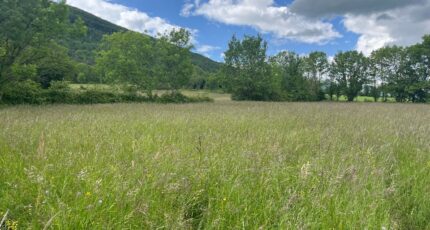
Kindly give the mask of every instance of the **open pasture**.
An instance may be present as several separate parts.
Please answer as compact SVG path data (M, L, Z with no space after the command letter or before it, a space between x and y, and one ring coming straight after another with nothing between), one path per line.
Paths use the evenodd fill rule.
M195 104L173 105L145 104L22 106L0 108L0 212L9 211L8 220L17 221L19 228L90 229L327 229L430 229L430 105L363 103L276 103L234 102L221 100L211 104Z

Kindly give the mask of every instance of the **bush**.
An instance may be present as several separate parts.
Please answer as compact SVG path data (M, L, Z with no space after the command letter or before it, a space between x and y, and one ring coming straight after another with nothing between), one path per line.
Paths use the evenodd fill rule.
M163 94L162 96L158 97L154 97L154 102L165 103L188 103L207 102L211 102L214 100L208 97L188 97L184 95L179 92L173 92L171 93Z
M42 89L38 83L29 80L29 81L10 83L4 91L1 102L5 104L54 104L58 103L67 104L100 104L107 103L130 102L144 102L167 103L184 103L207 102L214 101L210 98L206 97L188 97L178 92L162 95L161 97L155 96L150 98L146 96L139 95L138 93L128 92L113 92L104 90L96 89L76 91L70 89L67 82L53 82L50 88L46 89Z
M27 81L16 82L12 82L4 86L3 94L1 98L2 102L6 104L39 104L44 103L44 97L41 96L43 92L39 84L31 80L25 80Z
M121 98L118 94L111 92L106 92L98 90L89 90L81 93L76 93L75 103L80 104L96 104L121 102Z
M62 81L54 81L53 83L52 81L50 88L47 90L43 90L43 96L45 99L44 101L47 103L71 103L75 100L74 95L74 94L70 89L68 82Z

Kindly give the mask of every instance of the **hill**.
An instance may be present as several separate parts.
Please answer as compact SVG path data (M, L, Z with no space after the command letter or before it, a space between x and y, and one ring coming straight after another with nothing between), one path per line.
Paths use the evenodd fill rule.
M88 28L88 32L86 36L79 38L70 38L62 42L70 51L70 55L77 61L92 64L94 63L94 52L97 48L104 35L111 34L116 32L127 31L127 29L107 21L89 13L80 9L70 6L70 17L72 21L73 21L80 17L85 23ZM216 72L220 68L222 64L214 61L202 55L195 53L191 53L193 64L198 67L202 70L206 72L211 73ZM148 36L147 34L142 36Z

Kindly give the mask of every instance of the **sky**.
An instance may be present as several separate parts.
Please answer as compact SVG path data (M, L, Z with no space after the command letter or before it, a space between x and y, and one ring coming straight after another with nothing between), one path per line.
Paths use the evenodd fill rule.
M192 34L192 42L195 46L194 51L217 61L223 61L223 54L226 50L230 39L234 35L241 39L244 35L254 35L261 34L268 43L268 54L272 55L285 50L296 52L301 55L305 55L313 51L324 51L330 56L334 56L338 51L357 50L368 56L373 50L390 45L410 45L420 42L423 35L430 34L430 0L67 0L68 4L84 10L113 23L135 31L155 36L177 28L187 28Z

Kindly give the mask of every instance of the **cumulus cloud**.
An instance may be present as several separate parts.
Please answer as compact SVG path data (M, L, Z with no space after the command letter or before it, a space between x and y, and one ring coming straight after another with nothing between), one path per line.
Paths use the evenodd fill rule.
M360 51L368 55L374 50L389 45L397 45L406 46L421 42L421 37L425 34L430 33L430 5L430 1L427 1L425 4L413 5L406 7L383 11L379 13L363 14L349 14L345 16L344 24L347 29L355 33L359 34L359 38L356 47Z
M286 6L276 6L273 0L210 0L206 2L195 1L194 3L187 2L184 6L183 11L193 15L200 15L212 20L226 24L235 25L250 26L263 33L270 33L274 35L278 38L284 38L309 43L323 43L341 36L336 32L331 24L317 20L310 19L294 13Z
M164 34L165 32L180 28L179 26L170 23L164 19L157 17L152 17L147 14L136 9L131 8L118 4L112 3L106 0L68 0L67 4L81 9L91 13L97 16L113 23L134 31L143 33L148 34L152 36L156 36L159 34ZM189 30L193 33L197 32L194 30Z
M305 16L310 17L326 17L342 15L349 14L368 14L383 11L390 10L413 5L417 5L425 3L428 0L316 0L295 0L290 6L292 11Z
M309 43L322 43L332 40L341 36L326 19L337 17L343 18L343 23L346 29L359 35L355 49L368 55L374 50L389 45L409 45L419 42L424 34L430 33L430 0L308 0L295 0L289 5L282 6L278 5L272 0L209 0L205 1L195 0L187 0L183 9L184 15L203 16L207 18L224 24L250 26L263 33L274 34L274 41L286 39Z

